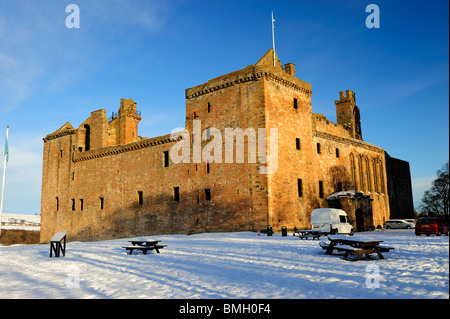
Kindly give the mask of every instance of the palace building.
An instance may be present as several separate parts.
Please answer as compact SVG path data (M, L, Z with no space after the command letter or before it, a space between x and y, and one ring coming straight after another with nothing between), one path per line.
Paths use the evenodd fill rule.
M312 209L323 207L344 208L358 231L369 230L382 225L387 219L414 217L409 162L392 158L382 148L363 141L360 109L356 104L355 93L350 90L339 92L335 101L337 120L334 124L321 114L313 113L311 103L311 84L296 77L294 63L282 65L271 49L257 63L186 90L186 121L184 134L145 138L138 135L138 125L142 118L133 99L122 99L118 112L108 119L105 109L93 111L87 119L76 128L68 122L44 138L41 214L41 242L47 242L57 232L68 231L68 239L86 241L158 234L237 231L259 230L271 225L275 231L283 227L309 228ZM174 161L183 150L188 150L181 161ZM233 148L231 153L224 140L231 141ZM234 133L229 140L228 132Z

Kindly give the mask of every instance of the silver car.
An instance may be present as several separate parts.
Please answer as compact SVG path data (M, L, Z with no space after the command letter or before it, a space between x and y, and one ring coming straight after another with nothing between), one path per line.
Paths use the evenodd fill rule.
M407 220L403 220L397 219L399 220L389 220L384 223L384 228L387 229L410 229L415 228L415 225L406 221Z

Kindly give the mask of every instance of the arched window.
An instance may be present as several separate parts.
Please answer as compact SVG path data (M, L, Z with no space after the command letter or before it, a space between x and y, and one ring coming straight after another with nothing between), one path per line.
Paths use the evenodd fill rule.
M379 193L378 172L377 165L378 167L377 159L373 159L372 162L373 169L374 187L374 191L377 193Z
M361 155L358 156L359 174L360 190L365 191L365 184L363 168L363 159Z
M366 156L365 158L365 171L367 182L367 190L368 192L372 192L371 179L370 161L369 160Z
M350 155L350 159L351 177L352 189L357 190L356 183L356 167L354 155L351 152Z
M381 189L381 193L385 194L385 183L384 172L383 165L381 160L379 160L379 165L380 179Z

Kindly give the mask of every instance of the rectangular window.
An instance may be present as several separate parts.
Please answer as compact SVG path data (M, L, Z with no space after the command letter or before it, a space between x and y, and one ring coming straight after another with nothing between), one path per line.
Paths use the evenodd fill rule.
M297 150L301 150L301 145L300 138L296 138L296 148Z
M302 197L303 196L303 192L302 179L298 179L298 197Z
M323 185L323 181L319 181L319 196L320 198L324 198L324 192Z
M339 148L336 148L336 158L339 158L340 156L339 152Z
M339 192L343 190L343 186L342 182L338 182L337 185L337 191L339 191Z
M193 112L193 118L194 120L198 117L197 116L196 112Z
M210 166L209 161L206 165L206 173L209 174L210 172Z
M143 205L143 193L142 191L138 191L138 205Z
M80 201L80 210L83 211L84 207L83 203L84 205L84 203L83 199L78 200Z
M100 210L103 210L104 208L104 199L103 197L99 197L99 206Z
M209 101L207 104L207 112L210 113L211 111L211 105Z
M211 137L210 128L209 126L207 129L206 127L206 140L209 141L210 141Z
M173 187L173 200L178 202L179 200L180 202L179 188L180 187Z
M317 143L317 154L321 154L321 147L320 143Z
M211 190L209 189L204 189L205 195L205 199L206 201L210 201L211 199Z
M297 109L298 107L298 101L296 97L295 99L294 97L293 102L294 109Z
M73 197L71 200L71 207L72 211L75 211L75 200Z
M164 151L163 154L163 167L169 167L169 151Z
M59 209L59 199L60 198L56 197L56 211L60 210Z

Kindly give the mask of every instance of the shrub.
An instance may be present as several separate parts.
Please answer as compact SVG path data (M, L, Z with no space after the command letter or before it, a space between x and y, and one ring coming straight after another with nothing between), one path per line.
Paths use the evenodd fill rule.
M2 230L0 239L0 243L3 245L26 244L38 244L40 241L40 232L38 231L20 230Z

